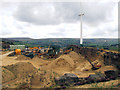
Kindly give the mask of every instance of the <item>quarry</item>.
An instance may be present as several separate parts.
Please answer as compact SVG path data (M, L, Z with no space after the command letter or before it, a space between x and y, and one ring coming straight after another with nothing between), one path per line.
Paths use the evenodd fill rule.
M118 33L119 9L120 4L118 0L105 0L101 0L96 2L96 0L89 1L79 0L33 0L2 0L0 3L0 10L1 16L0 25L1 29L0 36L0 67L1 67L0 89L5 90L50 90L63 90L90 89L95 89L116 90L120 88L120 57L119 59L120 53L120 41Z
M111 87L116 88L120 85L118 81L120 76L120 71L119 73L120 68L119 63L119 53L117 52L113 52L99 49L95 48L84 47L80 47L76 45L72 45L64 49L66 50L62 52L56 56L51 57L45 56L48 54L42 54L44 55L37 54L32 57L32 58L26 55L28 54L18 54L13 55L14 51L12 51L8 53L2 55L2 86L4 89L11 88L19 88L24 89L29 88L27 89L38 88L58 88L62 89L67 88L94 88L103 87L103 83L104 84L106 88Z

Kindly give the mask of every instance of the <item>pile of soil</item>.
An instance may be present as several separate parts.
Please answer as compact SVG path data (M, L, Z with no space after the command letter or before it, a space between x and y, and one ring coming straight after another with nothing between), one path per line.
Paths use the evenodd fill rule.
M34 73L36 69L31 63L27 62L18 62L18 63L6 66L4 67L7 69L13 73L14 73L15 76L19 78L24 77L29 74Z
M57 73L61 72L61 74L64 74L66 72L71 72L77 69L77 70L81 71L87 68L87 69L91 69L91 64L82 56L73 51L68 54L62 55L58 58L50 63L48 66L48 68L49 68L57 72Z
M49 71L39 71L41 72L34 75L33 76L31 79L30 85L31 83L32 88L45 88L50 87L50 86L55 84L54 79L57 75L56 76L55 72Z
M33 64L36 68L46 67L50 62L51 64L51 61L45 60L42 59L37 56L36 56L29 61L29 62Z
M14 74L10 71L8 69L2 68L2 83L3 83L7 82L16 78Z
M61 55L61 56L52 62L49 66L50 67L53 69L57 69L60 68L58 69L71 70L73 67L74 69L74 63L73 58L72 58L68 55Z
M36 56L33 57L32 60L40 60L41 58L36 55Z
M31 60L31 58L23 55L18 55L16 59L14 60Z
M64 68L65 71L65 69L69 70L73 68L74 63L70 57L68 56L62 56L56 60L55 61L51 63L51 68L56 69L57 68L61 68L59 69ZM66 58L67 58L67 59L66 60ZM69 60L69 61L68 62L68 60Z
M91 69L91 66L89 62L87 61L89 60L87 60L81 55L73 51L68 54L73 60L75 67L80 67L78 66L86 68L84 67L90 67Z

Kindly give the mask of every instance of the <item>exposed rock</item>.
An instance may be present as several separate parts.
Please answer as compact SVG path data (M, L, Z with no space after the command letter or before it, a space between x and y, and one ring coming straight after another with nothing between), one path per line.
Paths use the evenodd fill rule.
M104 64L107 65L115 65L120 71L120 62L119 64L120 60L119 58L120 54L119 53L107 52L106 52L103 57L104 57Z
M79 78L79 81L74 84L75 85L82 85L87 83L87 82L86 78Z
M65 86L63 85L68 85L68 86L77 82L78 82L79 79L78 78L75 74L69 73L67 73L65 74L58 79L60 80L55 80L55 81L58 85Z
M105 80L105 75L101 73L96 73L98 74L93 74L89 75L88 79L87 77L87 82L90 83L96 82L105 81L106 79Z
M118 77L118 72L113 70L109 70L104 72L106 76L106 77L108 80L115 79Z

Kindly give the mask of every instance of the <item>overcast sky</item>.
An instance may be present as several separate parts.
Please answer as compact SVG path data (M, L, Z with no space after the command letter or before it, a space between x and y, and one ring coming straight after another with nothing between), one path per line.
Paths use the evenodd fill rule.
M79 3L81 2L1 2L0 5L0 37L27 37L39 39L40 38L79 38L80 36L80 17L77 15L81 12L85 14L83 17L83 37L86 38L117 38L118 36L118 3L116 2L85 2Z

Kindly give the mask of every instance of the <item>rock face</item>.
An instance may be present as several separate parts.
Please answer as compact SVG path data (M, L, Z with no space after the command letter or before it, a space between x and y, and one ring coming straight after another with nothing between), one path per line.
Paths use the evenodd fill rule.
M87 83L87 78L79 78L79 81L74 84L75 85L82 85Z
M107 52L104 54L104 64L107 65L115 65L120 71L120 64L119 66L120 62L119 64L120 60L119 58L120 54L119 53Z
M67 85L68 86L77 82L78 82L79 79L78 78L75 74L69 73L67 73L62 76L57 80L55 80L56 84L60 85L61 86Z
M118 72L113 70L109 70L104 72L106 76L106 77L108 80L115 79L118 77Z
M112 65L116 66L119 70L120 72L120 62L119 64L120 60L119 58L120 54L120 53L110 52L108 52L104 51L106 52L102 55L102 57L98 51L104 52L103 50L101 51L102 50L98 50L95 48L91 48L83 47L79 47L75 45L71 45L70 47L74 49L72 50L75 51L77 53L79 53L87 59L91 61L98 59L99 60L104 60L104 64L107 65Z
M65 74L58 79L54 81L56 81L56 85L57 84L61 86L68 85L66 86L75 85L83 85L84 84L98 82L107 80L105 79L105 75L101 73L93 74L89 75L89 77L83 78L78 78L75 74L69 73L67 73Z
M92 74L87 77L83 78L78 78L75 74L69 73L64 74L64 75L57 79L55 79L55 83L58 85L63 86L67 86L80 85L87 84L91 83L102 82L115 79L118 77L117 72L116 72L112 70L107 70L109 71L105 71L104 74L99 72L95 74Z
M89 77L87 79L87 83L92 83L96 82L105 81L105 75L101 73L96 73L98 74L93 74L89 75Z
M93 60L98 59L99 54L97 49L95 48L91 48L83 47L79 47L75 45L72 45L70 46L73 50L74 51L77 53L79 53L87 59Z

